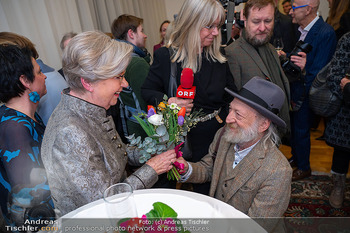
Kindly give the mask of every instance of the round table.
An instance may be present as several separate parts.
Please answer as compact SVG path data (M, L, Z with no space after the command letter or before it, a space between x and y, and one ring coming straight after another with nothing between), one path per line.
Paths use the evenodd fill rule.
M214 198L204 195L188 191L173 189L145 189L134 191L134 197L139 217L153 209L153 203L158 202L163 202L175 210L178 215L178 219L184 219L187 225L194 227L192 232L229 232L266 232L261 226L251 219L245 214L236 209L230 205ZM79 208L63 216L60 220L69 220L68 223L71 226L82 225L96 221L97 224L99 220L108 218L104 200L100 199ZM201 227L206 227L201 231ZM84 220L83 222L79 223L80 220Z

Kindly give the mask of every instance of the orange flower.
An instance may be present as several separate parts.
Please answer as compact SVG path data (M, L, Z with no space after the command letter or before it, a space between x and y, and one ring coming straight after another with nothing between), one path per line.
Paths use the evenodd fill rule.
M166 104L164 102L160 102L162 103L159 103L158 108L161 108L159 109L164 110L166 108Z
M187 108L183 107L179 110L178 115L179 116L183 116L184 117L186 113L186 109Z

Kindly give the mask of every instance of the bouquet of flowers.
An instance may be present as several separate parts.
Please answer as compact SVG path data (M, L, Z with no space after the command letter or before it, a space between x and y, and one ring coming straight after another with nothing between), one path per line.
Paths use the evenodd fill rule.
M141 155L139 159L139 163L144 163L151 158L152 155L160 154L170 149L175 149L177 158L182 156L182 152L180 150L181 146L185 140L185 137L191 128L195 127L198 121L196 119L202 115L201 110L192 112L188 117L186 114L186 110L184 107L180 108L176 103L168 104L167 100L169 100L165 94L163 102L158 104L157 111L153 106L149 105L147 114L141 114L138 116L134 116L148 136L142 141L140 136L135 138L134 134L129 136L130 146L137 146L140 150ZM173 168L168 173L168 180L179 180L180 176L178 170L182 170L184 168L184 164L175 162Z

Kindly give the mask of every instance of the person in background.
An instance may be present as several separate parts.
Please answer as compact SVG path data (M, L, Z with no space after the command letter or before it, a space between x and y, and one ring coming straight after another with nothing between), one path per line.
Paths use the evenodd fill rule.
M171 32L167 45L155 51L154 60L149 73L142 87L142 95L147 103L155 106L162 101L165 93L169 98L168 103L176 103L181 107L185 107L188 115L192 110L199 111L201 108L204 116L199 119L198 125L188 133L187 142L191 147L187 151L192 153L192 157L191 161L196 162L208 153L209 146L217 130L224 125L224 121L228 113L228 105L233 98L223 90L226 87L236 90L226 59L221 52L221 34L220 29L225 20L225 12L223 7L219 1L213 0L189 0L184 2L175 21L171 23ZM180 78L183 68L192 68L194 75L194 82L193 84L196 88L196 93L194 99L186 99L176 97L176 89L180 84ZM208 195L209 189L209 183L193 185L193 191ZM171 69L172 63L175 64L175 77L171 78ZM171 90L173 91L169 91L170 79L174 80Z
M147 106L141 95L141 87L146 78L150 68L149 61L150 63L150 56L145 47L147 36L143 31L143 19L130 15L123 14L113 21L111 28L112 33L117 41L129 44L133 46L133 52L131 61L126 70L125 76L126 80L129 84L129 86L124 88L122 93L120 95L120 99L122 103L120 106L121 116L123 123L123 128L125 136L134 134L143 138L147 136L143 129L133 116L147 111ZM119 108L119 104L111 108Z
M164 40L166 33L167 28L170 23L170 21L169 20L165 20L165 22L164 20L160 26L159 33L160 31L160 36L161 40L159 44L154 45L153 50L153 55L155 51L164 45Z
M335 31L337 38L338 41L344 34L350 31L350 1L348 0L328 0L329 4L329 8L330 8L328 17L326 21L326 22L332 26ZM327 122L327 118L323 118L323 122L325 126L323 134L319 137L315 139L317 140L325 140L325 131ZM322 117L320 116L315 116L315 126L312 128L317 128L316 125L318 126L319 122L320 122Z
M78 34L74 32L69 32L65 34L64 34L62 38L60 43L60 47L62 52L64 51L64 49L72 38ZM62 67L61 69L58 70L58 72L63 76L61 77L65 77L63 71Z
M37 110L38 114L41 116L43 121L46 126L48 121L48 120L54 110L60 101L62 93L62 89L63 90L68 87L68 85L66 81L62 75L51 67L43 63L42 59L37 59L37 62L41 68L43 73L45 74L47 78L46 80L47 94L40 99L39 104Z
M323 21L322 17L317 16L317 12L320 4L320 0L294 0L290 12L294 23L298 23L301 34L299 39L312 46L312 51L307 54L307 59L305 67L305 75L300 79L290 84L292 109L290 114L291 122L291 149L292 156L289 161L292 167L298 167L293 172L293 181L299 180L311 176L310 159L310 149L311 145L310 138L310 131L313 121L314 115L309 106L309 99L308 95L311 85L317 74L331 59L335 50L336 44L336 36L332 27Z
M335 208L341 208L344 200L346 174L348 173L350 158L350 139L349 135L350 129L350 109L348 96L348 92L350 77L350 32L347 32L339 41L336 50L327 71L327 85L330 89L332 93L336 93L343 101L339 111L336 115L329 117L325 129L325 139L326 143L334 148L331 171L333 182L333 187L329 199L330 205Z
M213 141L210 146L208 154L196 163L188 163L181 157L177 161L186 165L180 181L185 182L202 182L211 181L210 191L209 195L227 203L251 217L265 218L270 217L282 217L288 206L291 192L291 184L292 170L286 158L277 147L279 140L276 127L286 127L286 123L277 115L284 103L285 93L276 84L258 77L252 77L239 92L234 92L228 89L225 90L235 97L230 106L230 112L226 119L226 125L217 132Z
M0 44L0 101L4 103L0 108L0 200L1 210L8 225L17 226L24 226L25 221L39 218L43 220L54 220L55 216L54 207L42 158L42 154L41 147L45 126L40 117L36 112L40 100L46 93L45 81L46 77L42 72L34 57L30 50L26 47L20 48L12 43Z
M288 14L286 15L282 13L278 10L277 3L278 5L278 0L275 0L276 8L275 6L274 21L274 25L273 32L272 36L270 40L270 43L275 46L274 41L276 39L281 39L283 43L283 51L287 53L290 53L293 49L294 48L297 41L297 37L299 36L297 28L297 24L292 24L292 19ZM291 9L291 4L290 7Z
M330 9L329 11L329 15L326 21L329 24L334 28L336 35L338 40L346 33L350 31L350 1L348 0L328 0Z
M41 59L38 59L39 56L35 49L35 45L27 38L18 34L10 32L0 32L0 43L13 43L17 45L21 48L26 47L32 51L41 70L45 75L47 77L45 82L46 84L47 94L42 97L39 102L37 109L38 114L40 115L45 125L46 125L49 118L55 108L58 104L61 98L61 93L63 89L67 88L67 84L65 80L59 73L49 66L45 64Z
M281 134L288 135L290 130L289 110L290 104L290 97L289 82L282 69L278 55L275 48L269 43L273 33L275 9L275 0L249 0L245 5L243 12L245 27L242 32L242 36L233 43L225 48L228 63L236 85L239 91L252 77L256 76L263 77L278 85L285 92L285 102L280 113L282 119L286 122L287 126L285 129L280 128ZM302 69L305 62L306 55L304 52L303 57L293 56L293 58Z
M133 49L131 45L117 41L98 31L88 31L74 36L65 49L62 61L69 88L65 89L59 104L49 119L42 145L42 159L46 168L51 191L54 198L55 208L63 215L93 201L102 198L103 191L108 187L119 182L129 183L135 189L150 188L157 180L159 175L170 170L175 159L175 150L170 150L159 155L153 157L134 173L127 177L125 169L128 159L137 164L139 156L138 150L130 147L126 148L116 130L112 117L107 115L106 110L116 104L122 88L129 85L124 79L125 71L130 61Z
M343 90L343 99L346 106L350 107L350 73L345 75L347 76L341 80L341 87Z
M243 26L245 25L240 25L240 24L237 19L235 19L235 23L232 25L231 36L229 40L226 44L226 46L230 45L232 43L237 40L240 36L242 31L242 26ZM242 20L241 22L243 22Z
M291 0L284 0L282 3L283 11L285 14L289 16L289 13L292 8Z

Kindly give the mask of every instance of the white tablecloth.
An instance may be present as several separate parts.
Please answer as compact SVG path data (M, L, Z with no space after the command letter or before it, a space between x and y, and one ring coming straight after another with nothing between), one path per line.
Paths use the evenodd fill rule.
M139 217L153 209L152 203L157 202L162 202L168 205L176 211L179 219L190 219L201 221L209 219L207 225L199 224L193 224L193 227L208 226L207 230L199 231L201 230L190 231L193 232L208 232L219 233L226 232L231 233L235 232L239 233L244 232L252 232L262 233L266 232L260 225L243 213L231 206L221 201L211 197L193 192L171 189L149 189L145 190L138 190L134 191L134 197L137 207L138 217ZM104 200L100 199L79 208L63 216L62 219L70 219L67 221L73 221L75 225L74 219L99 219L108 218ZM188 220L187 223L193 223Z
M216 199L208 196L192 192L174 189L149 189L145 190L138 190L134 191L134 197L136 204L138 215L139 217L153 209L152 203L157 202L162 202L168 205L178 213L178 218L249 218L248 216L234 208L234 207ZM67 214L62 218L109 218L105 209L104 199L101 199L94 202L90 203Z

